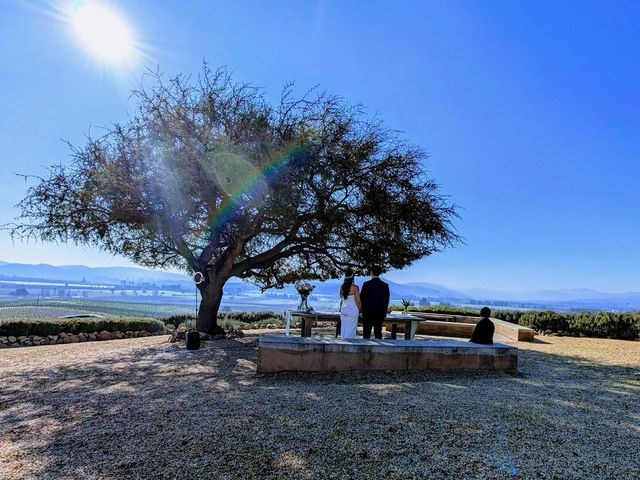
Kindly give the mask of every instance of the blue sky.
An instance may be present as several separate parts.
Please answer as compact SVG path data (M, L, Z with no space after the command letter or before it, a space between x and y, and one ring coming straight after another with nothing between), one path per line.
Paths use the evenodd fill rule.
M284 82L294 80L301 93L314 85L366 105L372 114L379 113L387 124L430 151L430 173L460 208L461 218L456 225L466 244L425 259L404 271L390 274L394 280L435 282L455 287L508 289L588 287L609 291L640 290L640 225L638 192L640 140L640 53L640 2L482 1L385 2L363 1L162 1L110 2L127 20L143 46L144 56L131 65L128 74L95 62L56 12L72 2L0 0L0 191L0 223L10 222L16 213L13 207L25 192L25 183L13 173L41 174L45 165L69 161L69 149L60 139L80 145L90 130L122 120L135 108L128 93L137 84L144 65L158 66L168 73L197 72L204 57L214 66L228 65L240 80L250 81L277 96ZM30 263L124 265L129 262L85 247L12 244L6 232L0 232L0 260Z

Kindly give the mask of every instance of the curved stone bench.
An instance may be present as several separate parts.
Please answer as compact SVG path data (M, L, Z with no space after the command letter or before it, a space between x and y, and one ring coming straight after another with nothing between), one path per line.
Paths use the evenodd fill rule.
M411 311L410 315L425 320L418 325L417 334L448 336L470 338L476 323L480 320L480 317L453 315L435 314L423 312L415 312ZM534 340L535 331L533 329L501 320L490 318L494 325L496 334L501 335L512 340L529 342Z
M418 324L416 333L425 335L455 337L470 339L475 328L475 324L447 321L424 320ZM404 330L403 326L400 326L398 330L401 334ZM391 331L388 327L386 330Z
M500 370L513 372L517 371L517 351L515 347L502 344L483 345L451 340L389 340L337 339L329 337L291 337L266 335L259 338L257 371L262 373L288 371L310 372L356 370L417 370L440 369Z

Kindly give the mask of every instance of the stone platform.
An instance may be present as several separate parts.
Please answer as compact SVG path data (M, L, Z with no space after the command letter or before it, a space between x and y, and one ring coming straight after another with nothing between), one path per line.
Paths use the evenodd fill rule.
M517 370L517 348L503 344L483 345L451 340L391 340L337 339L329 337L291 337L267 335L259 338L257 371L262 373L288 371L301 371L308 372L356 370L425 370L432 369L459 370L463 369L478 370L500 370L513 372Z

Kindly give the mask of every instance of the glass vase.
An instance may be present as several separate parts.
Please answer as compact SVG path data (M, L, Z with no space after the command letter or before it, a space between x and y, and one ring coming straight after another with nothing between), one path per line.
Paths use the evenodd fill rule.
M297 309L300 312L311 312L312 308L308 305L308 299L309 295L300 294L301 299Z

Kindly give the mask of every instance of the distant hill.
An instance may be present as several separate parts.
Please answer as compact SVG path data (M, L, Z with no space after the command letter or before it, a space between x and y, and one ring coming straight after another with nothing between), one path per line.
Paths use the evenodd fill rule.
M465 303L471 299L478 301L498 301L518 303L528 302L553 308L596 309L640 309L640 292L611 293L588 289L578 289L504 291L480 288L459 290L432 283L418 282L404 284L385 279L389 283L393 300L406 298L415 301L424 297L450 303ZM185 274L133 267L91 267L80 265L57 266L46 264L25 264L0 261L0 280L45 281L67 283L118 284L122 282L165 284L176 284L184 288L193 289L193 284L190 276ZM314 294L320 295L337 296L342 280L330 280L323 282L312 282L316 287ZM231 279L226 287L238 292L250 292L257 293L257 287L243 282L237 279ZM290 285L285 288L286 293L295 294L295 288ZM354 280L360 287L367 277L359 277Z
M455 290L436 284L424 282L413 282L404 285L407 287L417 287L423 292L423 296L438 296L454 298L465 298L469 296L464 292Z
M52 280L63 282L78 282L118 284L122 281L139 283L148 282L191 282L189 275L170 272L150 270L132 267L91 267L80 265L57 266L46 264L32 264L10 263L0 261L0 279L25 279Z
M419 298L423 297L460 299L467 297L463 294L444 287L433 284L425 284L426 286L419 284L405 284L394 282L383 277L383 280L389 284L391 292L393 298ZM328 295L337 295L343 280L329 280L324 282L311 282L317 286L313 293ZM357 285L361 287L368 277L357 277L354 280Z
M46 264L31 264L0 262L0 280L43 280L73 283L95 283L118 284L122 281L140 283L172 283L192 285L190 275L132 267L91 267L80 265L57 266ZM393 298L397 299L402 298L414 299L423 297L440 298L444 299L464 298L465 294L434 284L403 284L384 279L389 283ZM330 280L325 282L312 282L316 287L313 293L323 295L336 295L343 280ZM233 278L227 285L241 291L255 291L256 287ZM368 278L363 277L355 279L358 285L362 285ZM294 286L288 286L285 290L289 293L295 293Z
M475 298L482 298L512 301L537 301L554 302L612 300L622 300L626 299L635 300L640 298L640 292L622 292L618 293L604 292L592 289L577 288L573 289L543 290L544 289L507 291L477 288L478 289L465 289L464 292L469 296Z

